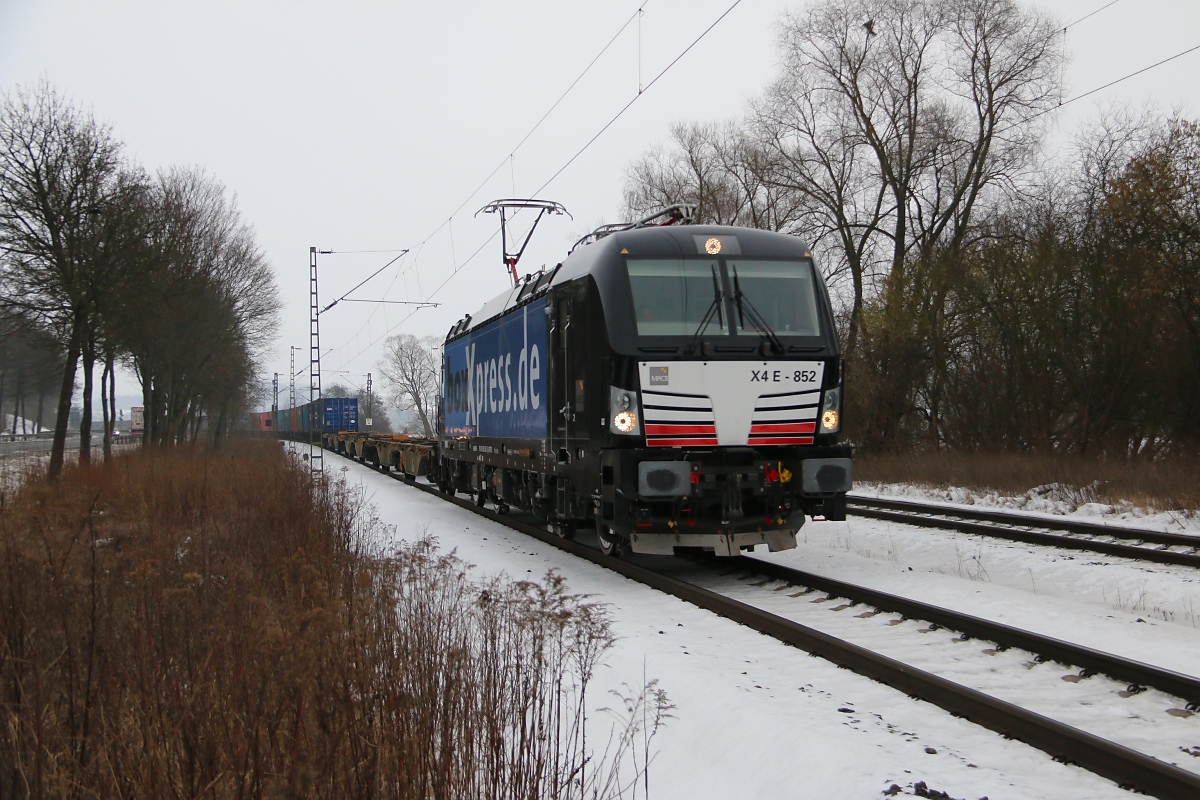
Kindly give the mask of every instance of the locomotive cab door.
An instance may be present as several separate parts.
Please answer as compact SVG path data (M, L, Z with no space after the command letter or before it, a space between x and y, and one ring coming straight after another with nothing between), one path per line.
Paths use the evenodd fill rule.
M561 403L556 407L561 413L564 446L572 453L571 463L580 458L579 449L587 446L589 436L588 425L588 398L590 378L595 366L589 363L588 344L592 332L589 328L588 300L585 283L577 281L571 284L558 303L562 335L559 339L562 374L556 382L562 389Z
M571 448L574 430L575 404L574 400L576 365L572 347L575 333L572 316L572 305L570 295L563 290L555 300L554 346L554 367L552 415L553 419L553 437L556 459L561 466L571 462Z

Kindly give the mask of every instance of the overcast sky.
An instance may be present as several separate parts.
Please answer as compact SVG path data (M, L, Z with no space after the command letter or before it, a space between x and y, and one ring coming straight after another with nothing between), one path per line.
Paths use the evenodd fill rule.
M363 299L440 301L441 307L414 312L401 305L341 304L321 317L324 381L361 385L380 359L382 340L392 332L443 335L449 325L507 287L495 217L473 214L491 199L534 194L562 203L575 218L544 218L520 266L523 273L560 260L574 241L600 223L618 221L623 170L651 144L665 140L672 121L734 118L774 77L774 27L782 12L804 2L743 0L548 186L544 186L613 116L730 7L734 0L431 2L219 2L0 0L0 91L44 77L111 125L130 155L151 171L172 165L201 165L238 196L241 209L273 266L286 304L280 338L266 369L281 372L282 405L286 405L290 345L301 346L296 369L308 364L308 247L343 252L319 257L321 305L341 295L397 254L345 252L410 248L411 252L353 295ZM1067 31L1066 98L1074 97L1200 43L1200 1L1189 0L1092 0L1058 0L1039 3L1065 25L1103 8ZM1058 125L1063 137L1105 105L1121 101L1200 115L1199 50L1062 109ZM627 21L629 25L533 135L517 145ZM298 396L307 395L305 379L296 381Z

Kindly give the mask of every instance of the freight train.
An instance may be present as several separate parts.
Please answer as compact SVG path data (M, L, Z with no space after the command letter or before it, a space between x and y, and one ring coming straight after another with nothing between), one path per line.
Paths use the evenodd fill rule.
M328 434L341 431L352 432L358 431L358 398L322 398L295 408L255 413L251 415L250 426L253 431L261 433L276 433L291 438L300 438L310 433L317 432Z
M629 226L610 226L582 239L561 264L529 276L449 329L444 345L437 440L424 442L343 432L324 432L324 445L407 475L424 475L447 493L467 492L479 503L531 513L564 538L593 527L604 551L671 554L678 548L703 548L729 557L764 543L771 551L791 548L806 516L842 520L852 477L851 449L841 443L842 361L827 291L806 244L793 236L738 227L652 224L653 219Z

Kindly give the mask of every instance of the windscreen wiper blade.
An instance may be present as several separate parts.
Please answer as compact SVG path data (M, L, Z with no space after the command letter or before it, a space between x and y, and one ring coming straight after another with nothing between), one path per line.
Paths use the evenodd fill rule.
M736 267L730 264L730 270L733 280L735 305L739 316L738 322L740 328L745 329L745 321L747 317L757 329L760 335L770 343L773 354L782 355L785 351L784 346L772 328L744 295L741 290Z
M724 325L721 313L721 306L723 302L723 294L716 272L716 267L712 266L714 297L695 333L693 334L684 350L684 355L691 355L701 342L701 337L715 314L718 318L719 324Z

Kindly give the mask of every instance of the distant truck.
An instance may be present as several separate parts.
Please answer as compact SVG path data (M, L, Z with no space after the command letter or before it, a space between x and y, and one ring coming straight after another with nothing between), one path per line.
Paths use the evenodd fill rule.
M141 436L144 432L144 407L132 407L130 418L130 435Z

